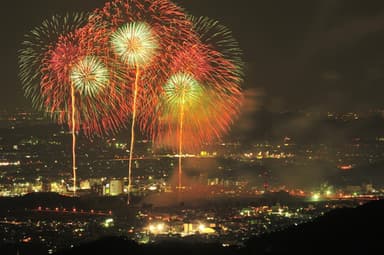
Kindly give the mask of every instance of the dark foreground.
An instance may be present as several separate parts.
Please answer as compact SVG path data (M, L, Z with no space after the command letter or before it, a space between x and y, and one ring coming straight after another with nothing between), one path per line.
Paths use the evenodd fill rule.
M353 209L338 209L330 212L312 222L297 226L293 226L283 231L273 233L259 237L252 238L247 242L245 247L240 248L236 247L223 247L219 244L205 244L190 242L165 242L158 244L141 246L132 241L117 237L104 238L94 242L86 243L68 250L61 251L55 254L61 255L84 254L109 254L119 252L119 254L144 254L148 255L153 254L176 254L180 255L195 254L218 254L222 255L231 254L235 255L242 254L317 254L321 253L326 254L335 254L339 252L342 254L352 253L353 254L360 253L365 254L382 249L382 242L384 222L384 200L374 201ZM38 248L32 245L23 245L5 244L0 247L0 254L46 254Z

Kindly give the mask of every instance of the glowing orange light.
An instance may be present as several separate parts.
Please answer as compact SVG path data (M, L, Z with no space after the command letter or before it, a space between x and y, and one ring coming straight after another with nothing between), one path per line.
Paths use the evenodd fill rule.
M75 100L74 87L72 83L71 84L71 114L72 134L72 160L73 180L73 195L76 196L76 138L75 127L76 129L75 120Z
M352 165L343 165L338 167L340 168L340 169L344 171L347 171L352 169L353 168Z
M137 102L138 87L138 83L140 75L140 69L138 65L136 67L136 73L134 87L133 103L132 110L132 114L131 133L130 152L129 157L128 172L129 170L128 177L128 195L127 204L130 204L131 182L132 184L132 162L134 145L135 135L135 130L134 132L136 118Z
M183 131L184 114L185 96L185 92L183 92L181 104L180 114L179 133L179 143L178 162L179 167L178 172L178 187L181 191L182 185L181 181L182 175L182 149Z

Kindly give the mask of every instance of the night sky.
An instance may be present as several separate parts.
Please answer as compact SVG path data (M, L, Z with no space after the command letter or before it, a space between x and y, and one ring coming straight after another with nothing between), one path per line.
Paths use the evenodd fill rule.
M362 110L383 107L384 73L384 1L338 0L275 0L237 0L179 0L176 2L184 7L192 14L199 16L204 15L217 19L230 28L239 42L244 52L244 58L247 63L246 77L244 88L250 107L254 109L262 107L272 111L295 110ZM0 108L13 109L17 107L30 107L30 103L24 97L18 77L17 52L24 34L47 18L56 13L64 13L68 11L86 11L103 5L103 0L29 0L19 1L2 1L2 13L0 17L1 33L0 47L1 51L1 79Z

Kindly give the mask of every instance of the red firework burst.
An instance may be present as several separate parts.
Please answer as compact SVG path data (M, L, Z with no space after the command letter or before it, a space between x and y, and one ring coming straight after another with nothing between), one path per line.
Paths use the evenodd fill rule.
M125 100L122 100L123 86L122 79L113 62L98 53L97 48L84 47L80 41L83 37L84 30L80 29L75 32L59 38L58 42L45 54L41 71L42 75L41 86L41 91L46 108L58 123L72 125L71 88L71 73L76 66L86 58L91 56L98 59L96 68L102 66L108 72L108 76L103 87L96 94L96 96L91 96L81 93L75 89L74 94L75 112L75 130L84 132L87 136L102 135L116 132L124 126L126 121L126 116L125 112L128 108ZM90 89L98 89L96 87Z

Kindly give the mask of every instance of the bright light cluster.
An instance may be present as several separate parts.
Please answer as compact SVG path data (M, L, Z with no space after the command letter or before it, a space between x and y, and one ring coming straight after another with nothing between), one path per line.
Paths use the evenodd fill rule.
M82 95L87 96L94 97L108 85L109 81L109 72L105 66L97 57L93 56L86 56L77 63L73 68L70 75L71 80L76 90Z
M111 44L115 54L119 56L122 62L128 65L133 67L140 66L144 66L148 64L156 53L158 47L158 43L154 33L149 25L145 23L141 22L131 22L133 23L128 23L122 26L113 33L111 37Z
M170 109L177 110L183 105L191 107L199 103L203 94L203 88L193 76L187 73L180 72L171 76L167 82L164 87L164 98L168 105Z

